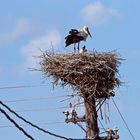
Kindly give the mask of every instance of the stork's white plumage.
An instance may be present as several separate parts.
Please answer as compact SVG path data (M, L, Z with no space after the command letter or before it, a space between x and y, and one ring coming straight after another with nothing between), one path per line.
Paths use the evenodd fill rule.
M71 29L69 32L69 36L68 34L65 38L66 41L65 42L66 46L64 47L70 46L68 45L74 44L74 52L76 52L75 44L78 43L78 51L79 53L79 49L80 41L86 41L86 40L89 35L92 39L92 37L87 26L85 26L81 29Z
M78 34L76 35L84 37L83 38L85 42L88 36L89 35L92 39L92 37L87 26L82 27L84 28L78 30Z
M84 46L80 49L79 53L85 54L83 53L87 52L86 46Z

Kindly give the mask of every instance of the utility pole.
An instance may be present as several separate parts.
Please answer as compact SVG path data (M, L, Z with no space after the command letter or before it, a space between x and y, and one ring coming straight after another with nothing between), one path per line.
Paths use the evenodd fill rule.
M96 103L94 97L89 98L89 96L85 95L84 100L85 107L85 111L86 127L86 132L87 130L86 138L88 139L97 138L99 133L98 123L97 118L98 117L97 114L96 107Z

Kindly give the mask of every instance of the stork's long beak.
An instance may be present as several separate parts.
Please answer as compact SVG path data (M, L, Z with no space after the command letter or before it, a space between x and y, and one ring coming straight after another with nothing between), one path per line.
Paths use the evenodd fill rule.
M92 36L89 31L88 27L87 30L88 35L92 38Z

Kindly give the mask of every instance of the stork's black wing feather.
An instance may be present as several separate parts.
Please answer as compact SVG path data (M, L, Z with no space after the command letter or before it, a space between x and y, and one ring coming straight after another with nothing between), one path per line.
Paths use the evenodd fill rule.
M69 34L77 34L78 32L78 30L76 29L71 29L69 32Z
M83 40L84 38L82 36L78 36L75 34L69 34L69 35L65 37L65 41L66 47L74 43L78 43L78 42Z

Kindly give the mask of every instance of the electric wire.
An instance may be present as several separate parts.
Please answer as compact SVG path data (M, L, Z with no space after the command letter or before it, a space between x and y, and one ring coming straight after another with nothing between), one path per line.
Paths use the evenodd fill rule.
M98 119L100 124L104 130L106 130L103 124L99 118Z
M28 109L20 110L16 110L14 111L18 113L21 112L40 112L44 111L53 110L66 109L68 107L60 107L56 108L48 108L40 109L42 108L38 109ZM6 113L12 113L10 112L6 111L8 112Z
M76 123L86 134L86 131L83 126L79 123L78 122Z
M20 131L24 133L24 135L28 137L29 139L34 140L36 140L30 135L20 126L6 113L2 108L0 108L0 112L5 115L5 116L9 121L15 125L15 127L17 127Z
M14 89L27 88L40 87L44 87L48 85L20 85L18 86L8 86L0 87L0 90L9 89Z
M130 134L133 140L135 140L135 138L130 129L128 125L120 111L114 99L112 98L111 98L113 102L113 103L117 110L124 123Z
M61 136L59 135L46 130L32 123L21 116L14 111L1 101L0 100L0 104L6 108L6 109L12 113L17 117L26 123L39 130L50 135L63 139L68 140L70 140L70 138L65 138L67 137Z
M61 98L65 98L71 95L63 95L63 96L49 97L45 97L31 98L25 98L21 99L11 100L4 101L5 103L9 103L20 102L26 102L37 101L41 101L45 100L43 101L48 100L52 100Z
M40 112L47 111L51 110L49 111L56 110L67 109L69 107L60 107L56 108L47 108L41 109L43 108L37 109L29 109L19 110L15 110L16 113L20 113L19 112L21 113L28 112ZM8 112L6 113L12 113L10 112L6 111ZM81 105L80 107L82 107Z
M37 123L37 125L51 125L60 124L64 124L66 122L46 122L44 123ZM9 128L14 127L16 126L10 125L0 125L0 129L5 128ZM20 124L20 126L27 127L31 125L28 124Z

